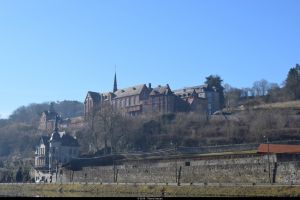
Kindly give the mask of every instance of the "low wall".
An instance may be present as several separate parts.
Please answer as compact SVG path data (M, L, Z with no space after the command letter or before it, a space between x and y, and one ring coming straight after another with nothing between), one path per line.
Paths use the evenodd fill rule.
M247 155L229 156L224 156L221 158L215 158L211 157L207 158L191 158L183 159L161 160L150 160L128 161L113 166L104 166L82 167L82 169L78 171L74 171L67 169L63 169L63 182L96 182L111 183L115 182L124 183L174 183L178 182L183 183L252 183L250 184L269 183L271 181L278 183L300 182L298 176L300 168L300 162L295 161L285 162L278 162L276 155L270 155L268 160L268 155L251 154Z

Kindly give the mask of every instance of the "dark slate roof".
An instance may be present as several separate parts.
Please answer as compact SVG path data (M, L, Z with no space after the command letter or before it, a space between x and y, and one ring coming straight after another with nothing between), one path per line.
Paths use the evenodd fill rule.
M146 85L145 84L141 84L139 85L133 86L128 88L122 89L117 90L114 94L116 95L116 98L119 98L128 96L139 95L144 87L146 87Z
M92 98L94 102L99 102L101 98L99 93L90 91L89 90L87 95L91 97Z
M49 142L50 138L49 136L41 136L40 140L40 144L44 144L45 146L49 146Z
M52 134L51 135L50 141L60 141L60 135L57 130L54 130Z
M156 95L171 95L173 93L170 88L169 85L163 86L158 85L160 86L157 87L152 89L152 91L150 93L151 96Z
M54 131L51 136L50 141L54 141L61 142L61 145L64 146L79 146L79 144L76 138L73 137L67 133L63 132Z
M207 84L205 84L203 85L196 86L190 87L185 87L181 89L175 90L172 91L177 95L181 95L190 93L191 95L195 89L196 93L200 93L207 90Z
M64 146L79 146L77 139L68 134L63 134L61 138L61 145Z

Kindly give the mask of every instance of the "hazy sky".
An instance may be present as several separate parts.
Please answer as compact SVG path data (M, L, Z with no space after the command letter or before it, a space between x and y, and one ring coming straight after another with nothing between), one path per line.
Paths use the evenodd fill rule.
M115 65L117 70L118 88L124 88L138 84L151 82L153 86L169 84L172 89L203 84L206 76L218 74L227 83L236 87L251 87L254 81L263 79L280 84L284 81L290 68L300 61L300 0L294 0L108 0L0 0L0 67L1 71L0 86L1 95L0 108L1 118L6 117L19 106L48 101L76 100L83 101L88 91L106 92L112 90Z

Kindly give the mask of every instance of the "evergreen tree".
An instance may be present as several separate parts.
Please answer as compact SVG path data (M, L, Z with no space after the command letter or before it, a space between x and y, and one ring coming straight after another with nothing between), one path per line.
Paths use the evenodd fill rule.
M285 86L285 90L289 98L293 100L300 99L300 65L298 64L296 64L296 67L290 69L287 77Z
M16 175L16 182L22 182L23 181L23 177L22 168L20 167L17 172Z
M214 86L216 90L219 94L220 108L223 108L224 106L225 101L224 94L224 87L222 86L222 82L223 80L219 77L221 76L215 75L211 75L208 77L206 77L206 82L205 82L208 86L209 89L212 89Z

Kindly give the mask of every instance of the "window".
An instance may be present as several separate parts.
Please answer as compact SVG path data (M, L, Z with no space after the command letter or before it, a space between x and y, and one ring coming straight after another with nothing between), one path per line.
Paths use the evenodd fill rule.
M129 106L129 98L126 98L126 106Z
M185 166L190 166L190 162L185 162Z

